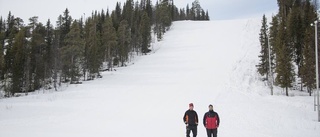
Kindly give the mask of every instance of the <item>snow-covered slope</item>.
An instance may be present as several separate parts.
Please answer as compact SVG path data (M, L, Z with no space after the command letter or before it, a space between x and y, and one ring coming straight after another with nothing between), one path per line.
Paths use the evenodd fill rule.
M268 95L270 90L259 80L255 67L258 61L259 47L258 35L260 27L260 19L250 19L248 20L238 20L203 22L183 21L174 23L171 30L166 34L163 41L158 43L154 47L156 52L146 56L138 57L133 65L110 72L103 72L103 79L86 82L81 85L70 85L65 91L14 98L0 100L0 137L7 137L106 137L123 137L127 136L136 137L185 137L185 128L182 119L184 113L188 108L188 103L193 102L200 119L198 130L198 137L207 136L201 121L209 104L213 104L221 119L221 123L218 133L218 137L299 137L303 136L312 137L320 136L320 124L317 120L317 113L313 111L313 98L306 96L285 97L281 95L273 96ZM276 93L280 94L281 90L277 89Z

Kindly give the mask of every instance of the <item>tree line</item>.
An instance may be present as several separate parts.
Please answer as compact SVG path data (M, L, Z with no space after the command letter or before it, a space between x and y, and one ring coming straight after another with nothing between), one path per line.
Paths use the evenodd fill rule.
M21 18L13 16L10 11L6 20L0 17L0 85L1 91L4 91L6 97L14 96L17 93L28 93L42 88L47 89L54 88L56 91L62 83L79 84L83 81L101 78L100 71L113 71L115 67L120 67L125 66L137 55L144 55L151 51L150 47L151 43L151 33L156 34L158 40L161 40L165 32L169 30L173 21L184 20L209 20L208 12L204 12L198 0L193 1L191 9L190 7L179 9L175 6L173 0L158 0L155 6L150 0L141 0L140 2L131 0L127 0L122 6L118 1L114 10L93 11L91 16L84 18L74 19L70 16L70 12L67 8L62 15L58 16L55 27L51 23L49 18L45 25L38 21L38 17L36 16L29 18L29 23L25 24Z
M293 87L299 85L302 92L305 88L311 97L312 89L316 88L315 69L315 31L314 22L318 20L317 13L317 6L318 4L316 0L312 1L308 0L278 0L279 12L273 17L269 28L265 15L263 16L259 39L261 44L260 61L257 67L258 72L263 76L265 76L265 80L273 80L269 72L274 73L275 79L275 85L279 86L285 90L288 97L289 95L288 90ZM270 45L271 65L271 69L269 66L269 54L268 45Z

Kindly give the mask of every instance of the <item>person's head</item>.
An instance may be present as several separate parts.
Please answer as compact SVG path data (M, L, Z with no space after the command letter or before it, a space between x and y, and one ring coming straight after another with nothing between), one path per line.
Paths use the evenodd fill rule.
M193 110L194 106L193 103L190 103L189 106L189 110Z
M210 104L209 106L209 110L212 111L213 111L213 105Z

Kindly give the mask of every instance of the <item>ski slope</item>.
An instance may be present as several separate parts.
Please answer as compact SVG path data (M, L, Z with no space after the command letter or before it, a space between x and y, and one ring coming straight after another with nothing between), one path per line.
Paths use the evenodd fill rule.
M92 81L87 81L80 85L70 85L59 92L42 93L21 97L0 100L0 137L7 137L121 137L185 137L185 126L182 120L183 114L188 108L188 103L193 102L200 119L200 123L198 127L198 137L207 136L202 123L203 114L208 110L208 104L213 104L215 109L220 115L221 123L218 132L218 137L320 137L320 124L317 120L317 113L313 111L313 97L305 96L304 94L298 95L293 92L290 93L291 97L282 96L282 89L275 89L275 96L270 96L268 87L260 81L254 65L258 64L259 45L258 36L260 28L260 19L244 19L236 20L201 22L186 21L174 22L170 31L165 34L163 41L153 44L154 53L136 58L134 64L124 68L120 68L116 71L102 73L103 78Z

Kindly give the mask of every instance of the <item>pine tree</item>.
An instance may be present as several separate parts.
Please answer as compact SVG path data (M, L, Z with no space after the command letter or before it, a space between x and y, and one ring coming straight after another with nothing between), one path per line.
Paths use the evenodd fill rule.
M133 50L135 51L137 55L140 53L142 53L141 50L142 37L140 31L140 24L141 20L140 15L139 3L137 2L136 2L134 10L133 24L131 28L132 38L131 45L133 46Z
M105 56L106 55L105 59L108 63L108 70L111 71L113 70L113 64L112 57L114 56L113 53L114 50L117 44L117 34L115 29L112 24L112 20L111 18L107 18L106 22L104 23L103 30L103 43L106 48L105 52L106 52Z
M146 11L151 24L154 22L154 18L153 15L154 17L153 13L152 4L151 0L147 0L146 4L146 8L145 11Z
M54 63L53 56L53 48L54 34L54 30L52 25L49 19L48 20L45 27L46 31L45 39L46 45L45 49L44 50L44 54L45 72L45 82L46 86L50 86L52 84L51 77L52 79L52 73L54 68L53 61ZM48 87L50 88L52 87Z
M102 15L103 14L98 13L96 17L95 15L94 18L98 21L96 26L97 40L98 40L97 43L97 60L98 58L97 62L102 66L104 59L106 55L106 51L105 53L106 47L104 43L103 36L103 26L106 20ZM98 73L98 77L102 77L99 75Z
M23 26L23 20L19 18L15 18L9 11L9 13L6 25L7 26L6 29L5 34L6 44L5 48L6 48L4 55L4 84L3 86L6 93L5 97L6 96L10 96L14 95L13 89L12 86L13 81L12 80L14 68L13 67L13 61L15 57L15 53L14 55L12 48L13 49L16 38L17 35ZM21 33L20 37L22 35Z
M56 92L58 90L58 86L62 85L61 84L61 79L59 79L58 75L60 68L60 48L59 50L60 44L59 46L60 42L60 33L58 29L55 29L53 33L54 33L53 35L54 39L53 37L52 54L52 61L53 67L52 71L53 75L52 77L53 81L53 85Z
M201 12L203 11L200 5L200 4L199 0L195 0L192 4L192 10L193 12L192 13L194 17L193 20L201 20L201 15L202 17Z
M289 49L292 47L288 46L288 44L287 33L285 29L285 23L283 22L281 22L279 28L278 36L276 42L276 70L275 70L277 74L276 81L276 83L280 85L280 87L285 88L286 90L286 96L289 96L288 91L289 90L288 88L292 87L292 83L294 80L294 75L295 75L292 62L292 49Z
M129 60L128 55L130 51L130 47L129 49L131 34L131 33L128 27L128 24L126 20L124 20L120 22L120 25L117 32L118 32L118 44L117 48L119 60L121 64L121 66L126 66L125 63L125 62Z
M160 20L161 22L160 18L161 16L160 12L161 13L159 9L160 9L160 5L159 4L157 0L155 14L156 14L155 17L155 22L154 33L158 34L157 35L157 38L159 42L162 38L162 28L161 28L162 26Z
M270 36L269 41L270 46L271 50L271 59L272 61L271 63L272 67L271 65L272 72L274 72L275 66L275 58L276 50L275 52L277 45L277 38L279 31L279 17L280 16L276 15L272 17L272 22L270 23L269 36Z
M276 84L283 88L286 88L286 94L288 97L288 88L290 88L295 80L294 77L297 70L298 75L301 79L301 91L305 86L311 95L311 91L314 86L314 79L313 75L314 71L314 50L312 46L314 44L312 38L313 36L311 24L317 19L315 8L309 1L293 0L278 0L279 11L278 15L273 17L270 29L270 44L273 52L277 53L271 57L276 57L276 74L277 72ZM295 64L298 68L298 69L294 69Z
M122 14L123 18L123 19L127 20L130 28L132 27L133 21L133 16L134 4L133 0L127 0L125 4L124 5Z
M7 90L6 88L6 84L8 84L10 83L9 80L10 77L12 72L12 61L14 57L14 56L11 52L11 48L12 50L15 35L17 34L19 30L18 29L16 26L15 19L13 15L12 16L10 11L9 13L6 24L5 38L7 41L6 49L4 57L5 63L4 69L5 79L5 90ZM7 80L8 82L8 83L6 82ZM9 88L8 90L10 90Z
M294 5L293 2L297 0L277 0L279 8L279 16L281 17L282 21L286 21L290 11L293 5Z
M190 20L197 20L196 17L197 17L196 14L197 14L196 11L195 3L193 1L192 6L190 10Z
M12 96L16 93L18 93L22 91L24 78L24 63L26 58L26 54L24 48L26 44L25 33L26 33L25 28L22 28L15 37L14 45L13 45L12 49L12 53L14 56L13 61L12 59L13 64L11 65L13 66L12 71L12 84L10 89L11 89L9 94Z
M155 28L157 35L158 40L161 40L163 36L163 35L170 27L172 23L172 19L170 13L170 4L169 6L168 1L162 1L161 3L157 5L156 12L156 24Z
M181 20L180 17L180 11L174 4L172 7L172 14L171 12L173 21L176 21Z
M315 23L313 22L317 19L317 15L315 7L312 5L311 5L310 1L305 1L305 3L304 3L302 8L303 8L303 21L304 29L305 27L307 30L308 25L309 27L311 23Z
M36 26L32 32L30 44L30 45L31 46L26 49L29 50L30 54L30 64L26 64L28 65L26 68L26 69L31 72L27 75L31 76L29 80L33 82L29 84L33 85L29 88L32 91L37 90L44 86L45 72L45 68L44 57L46 44L45 37L46 31L45 26L42 25L42 23L36 23ZM29 57L28 60L26 61L29 61Z
M67 7L66 9L63 13L63 15L61 15L58 17L57 26L57 35L59 38L58 42L60 43L56 44L59 46L57 52L58 61L57 64L59 69L61 70L60 79L59 81L61 82L65 82L69 81L68 78L69 73L68 66L67 66L62 62L62 58L59 56L62 56L61 51L62 48L67 44L63 43L65 42L65 38L66 36L70 31L72 21L72 17L68 14L70 13ZM59 85L61 84L60 82Z
M89 18L87 23L86 24L86 32L87 36L86 41L85 53L86 63L88 68L89 74L89 78L87 79L91 80L95 78L96 78L97 75L99 75L99 69L101 65L102 65L100 60L99 59L99 45L97 29L96 30L97 19L93 18Z
M91 19L90 17L85 20L84 31L84 43L85 45L83 55L84 55L83 60L82 62L84 79L87 80L88 80L89 76L87 76L87 75L89 71L89 50L90 44L89 46L90 40L89 42L90 38L90 34L91 24Z
M186 20L186 18L185 9L183 8L184 9L180 9L179 21L180 20Z
M147 53L151 50L149 50L151 39L151 35L150 31L151 29L150 20L146 12L143 12L142 18L140 26L141 29L140 29L142 36L142 50L141 48L142 53L146 54Z
M38 16L34 16L30 18L29 17L29 22L30 22L28 26L29 26L31 32L35 29L39 22L38 21Z
M112 11L111 18L112 16L113 25L116 29L117 31L120 24L120 22L122 19L121 13L122 11L121 6L119 2L117 2L116 7L114 11Z
M186 9L186 20L191 20L191 16L190 13L191 15L190 11L189 4L187 4Z
M5 40L5 24L1 16L0 19L0 80L2 81L4 78L4 46L5 42L4 44Z
M64 45L64 40L66 36L69 32L71 27L72 19L72 17L68 14L70 13L68 9L66 7L66 10L65 10L61 19L62 19L61 22L62 23L60 27L61 31L60 40L60 42L62 42L60 46L63 47Z
M80 67L81 68L80 64L82 64L80 62L83 55L82 54L84 47L84 42L81 36L80 30L79 23L75 20L72 24L70 32L66 35L65 42L66 46L62 48L62 59L64 64L68 69L68 77L72 78L71 79L71 84L76 83L78 83L81 75Z
M314 40L314 32L312 28L308 27L305 34L306 34L304 41L304 47L303 54L304 58L302 64L301 70L301 74L302 82L307 89L308 92L311 97L312 89L316 87L315 84L316 84L315 75L315 65Z
M210 19L209 14L207 9L206 14L205 16L207 17L204 19L209 21Z
M301 80L304 85L304 87L306 87L309 94L311 97L312 89L316 87L315 74L315 61L314 34L314 30L312 26L310 26L311 22L312 24L315 18L316 20L316 13L315 8L311 5L309 1L306 1L304 5L303 6L303 12L302 10L303 18L303 28L305 29L303 43L302 57L303 57L301 61L301 69L299 69L300 74L301 76Z
M258 70L258 71L262 76L266 76L266 78L264 79L268 80L269 72L270 72L269 63L269 52L268 45L269 47L268 29L267 20L265 16L266 15L263 15L262 24L260 31L260 43L261 47L260 56L259 54L260 62L258 66L257 64Z
M286 27L287 25L288 46L290 46L292 50L293 58L294 61L298 67L298 76L301 77L300 72L302 56L302 51L304 35L304 30L301 17L301 11L300 9L301 5L300 0L296 0L294 4L294 6L288 16L287 23Z
M195 18L197 9L188 9L188 15L184 9L178 9L174 4L173 0L163 0L154 7L153 6L151 0L141 0L141 3L131 0L127 0L122 9L119 1L114 10L109 15L109 8L105 14L104 9L100 12L96 11L92 13L92 17L88 17L84 24L83 18L78 21L71 18L68 8L58 18L55 29L51 24L49 19L45 25L38 21L38 16L31 17L27 26L24 26L22 18L15 18L10 11L5 24L0 16L0 79L3 83L4 90L11 96L15 93L20 92L28 92L43 88L51 88L52 82L55 89L63 82L77 83L82 73L85 79L93 79L99 75L99 71L102 66L104 61L108 61L108 69L112 71L113 65L125 66L128 61L133 57L133 53L144 54L150 51L151 35L151 27L153 27L160 40L165 32L169 29L173 20L178 20L190 18ZM206 16L203 10L197 10L201 11L197 17L203 20ZM200 4L196 6L200 7Z
M184 17L181 17L184 16L185 16L183 12L184 10L183 8L183 10L176 7L176 6L173 2L172 4L173 9L174 11L173 12L174 16L173 14L173 19L174 21L185 20ZM182 14L182 16L180 15Z

